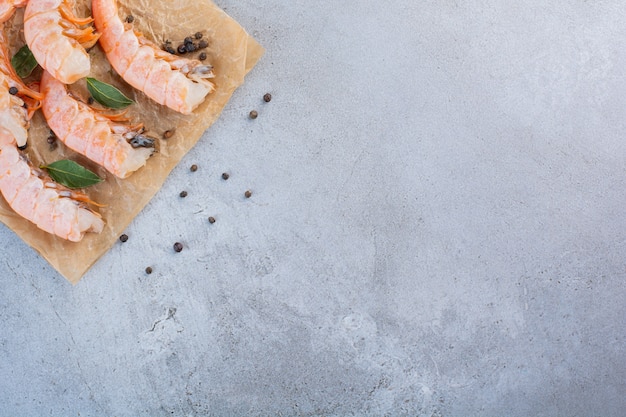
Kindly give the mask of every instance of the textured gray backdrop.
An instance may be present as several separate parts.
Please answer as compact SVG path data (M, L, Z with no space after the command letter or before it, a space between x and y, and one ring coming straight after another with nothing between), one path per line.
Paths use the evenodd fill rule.
M267 48L267 53L211 129L172 174L161 191L128 229L129 242L116 244L74 288L6 228L0 227L2 289L0 299L0 416L604 416L626 416L626 69L626 12L622 1L405 0L332 2L223 0L217 2ZM180 254L171 249L177 240L186 246ZM253 108L260 113L254 122L246 117ZM275 97L269 104L261 100L267 91Z

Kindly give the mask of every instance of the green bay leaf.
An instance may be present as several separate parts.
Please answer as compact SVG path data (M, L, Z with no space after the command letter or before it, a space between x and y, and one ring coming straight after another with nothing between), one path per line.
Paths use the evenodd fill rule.
M125 96L125 95L112 85L105 83L94 78L87 77L86 80L88 89L94 100L106 107L114 109L123 109L134 103L134 101Z
M37 66L38 64L31 51L26 44L11 58L11 63L17 74L22 78L28 77Z
M47 165L40 167L46 169L53 180L60 184L72 189L79 188L84 188L98 183L104 181L94 173L76 162L69 160L60 160Z

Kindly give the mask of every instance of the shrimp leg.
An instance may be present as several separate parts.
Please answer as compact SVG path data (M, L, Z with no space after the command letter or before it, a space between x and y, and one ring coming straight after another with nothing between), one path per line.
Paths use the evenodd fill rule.
M199 61L175 56L163 51L155 44L133 29L131 24L122 22L118 13L117 0L92 0L92 11L96 28L101 34L99 42L113 68L130 85L141 91L153 100L183 114L189 114L205 100L206 96L216 88L210 80L214 75L211 66L203 64Z

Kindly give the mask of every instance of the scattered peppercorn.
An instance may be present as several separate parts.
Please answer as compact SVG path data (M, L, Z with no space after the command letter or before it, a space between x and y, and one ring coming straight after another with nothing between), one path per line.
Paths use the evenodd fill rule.
M272 98L272 95L270 93L266 93L263 97L263 100L266 102L270 102Z
M189 36L185 38L184 41L185 44L189 44L193 43L193 40L191 36Z
M148 266L145 270L146 274L151 274L153 271L152 267Z
M166 46L165 49L168 53L173 54L177 53L176 52L176 51L173 47L169 46Z
M52 144L56 142L56 136L54 134L50 134L52 135L48 136L47 141L48 144Z
M182 243L178 242L176 242L173 246L173 247L176 252L181 252L183 250L183 246Z
M208 47L208 42L205 40L203 39L199 41L198 45L198 49L203 49Z
M252 192L249 190L247 190L244 194L246 198L250 198L252 196Z
M215 218L211 216L211 217L208 218L209 223L213 224L213 222L214 224L216 220Z
M175 131L175 129L171 129L167 130L163 133L163 137L164 139L168 139L170 138L174 135Z
M90 106L91 105L94 103L95 99L91 96L89 96L87 102Z
M187 197L188 194L187 191L181 191L179 195L180 195L181 198L183 198Z
M205 52L203 52L199 54L198 58L201 62L202 61L206 60L207 56Z
M185 54L187 52L186 49L186 45L184 44L180 44L177 49L177 52L180 54Z
M224 180L228 180L229 178L229 174L225 172L225 173L222 174L222 179Z
M196 32L194 35L195 39L200 40L198 39L202 39L203 35L201 32Z
M119 238L119 239L121 242L125 242L128 241L128 235L124 234L122 234Z
M17 87L13 86L9 88L9 93L12 95L16 95L19 91Z
M194 52L197 48L197 46L196 45L192 43L187 43L189 44L185 44L185 48L187 52Z
M198 168L199 167L195 164L191 165L190 169L192 172L196 172Z
M132 15L128 15L126 18L126 22L128 23L132 23L134 20L134 16Z
M258 112L256 110L252 110L249 114L249 117L252 119L256 119L258 116Z

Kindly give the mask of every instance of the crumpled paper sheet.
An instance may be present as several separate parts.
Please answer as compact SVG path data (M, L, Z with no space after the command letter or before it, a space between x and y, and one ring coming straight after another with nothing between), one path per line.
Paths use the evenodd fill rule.
M88 233L81 242L72 243L44 232L28 221L15 214L0 194L0 220L16 233L42 256L71 283L76 284L88 270L117 240L132 220L158 191L171 171L188 151L195 145L208 127L215 121L237 87L243 83L244 77L260 59L264 50L240 25L209 0L158 0L119 0L120 17L134 15L134 26L159 45L167 39L172 40L174 49L185 37L201 31L209 43L206 62L214 66L216 89L193 114L184 116L157 104L129 86L113 71L98 45L90 51L92 68L90 76L114 85L137 103L127 110L132 122L143 122L149 134L158 139L160 150L149 159L147 165L126 179L121 180L67 148L59 140L57 149L51 150L47 140L49 130L40 111L33 118L29 134L28 154L35 165L50 163L62 159L73 159L95 172L106 181L84 190L91 199L107 206L97 209L107 224L101 234ZM10 39L9 52L14 53L25 43L21 32L23 12L18 10L12 21L4 27ZM88 16L91 0L77 0L76 13L79 17ZM71 86L71 90L87 99L88 95L84 79ZM169 140L162 139L163 132L175 128L175 134ZM5 248L5 256L11 256Z

